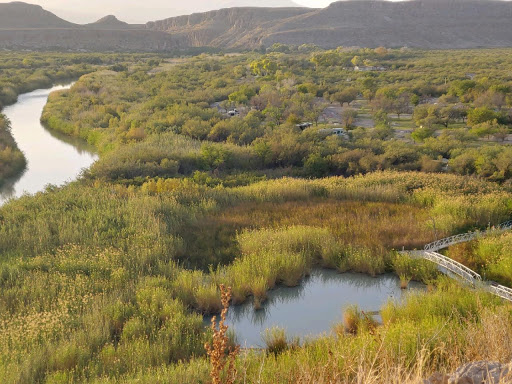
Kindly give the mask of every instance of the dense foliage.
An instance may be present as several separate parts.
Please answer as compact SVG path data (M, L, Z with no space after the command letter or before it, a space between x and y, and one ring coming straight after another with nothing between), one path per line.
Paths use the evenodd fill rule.
M93 60L71 90L52 94L41 118L50 128L85 139L99 149L100 159L79 180L12 201L0 208L0 376L5 383L209 383L209 362L204 345L213 339L201 316L221 311L220 285L230 286L233 304L251 300L256 309L263 305L269 290L279 285L296 286L314 267L371 274L396 273L405 284L412 279L425 283L428 290L409 294L403 303L389 301L381 310L382 325L355 307L347 308L330 335L296 346L282 330L269 330L264 336L269 350L242 351L236 359L237 383L273 383L416 382L436 370L449 370L468 360L487 359L509 361L512 357L512 324L509 306L493 296L442 277L431 263L397 255L396 250L417 248L444 236L497 224L512 217L511 159L507 144L512 77L498 67L510 62L511 50L436 52L377 49L318 51L314 46L294 50L275 46L269 52L171 59L136 56L27 54L27 58L68 62ZM470 245L472 253L449 250L450 255L510 287L510 236L505 234ZM331 135L329 129L344 126L349 135Z
M234 169L259 173L273 169L285 174L300 176L352 175L387 169L472 174L498 181L508 180L512 175L511 153L507 143L511 120L512 80L506 72L491 69L510 61L510 52L501 50L453 52L448 58L444 52L369 50L341 50L306 53L270 53L266 55L204 56L178 61L174 59L153 71L136 66L121 72L105 71L84 77L70 90L53 95L42 119L52 128L84 138L104 152L117 150L116 154L106 156L92 171L95 176L116 180L145 175L153 176L190 175L193 171L231 173ZM342 126L350 131L350 139L328 133L335 126ZM352 62L360 61L379 69L372 71L354 71ZM308 121L316 124L302 130L296 125ZM241 112L231 118L226 112L234 108Z
M26 161L21 151L20 151L11 135L10 128L10 122L5 116L0 113L0 186L4 181L6 179L18 175L25 167Z

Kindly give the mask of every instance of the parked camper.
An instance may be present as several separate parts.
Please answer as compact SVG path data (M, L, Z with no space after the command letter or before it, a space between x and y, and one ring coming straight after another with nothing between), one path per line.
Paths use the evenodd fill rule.
M344 138L342 139L347 139L349 138L348 134L344 128L330 128L328 129L322 129L318 131L319 133L327 136L331 135L335 135Z

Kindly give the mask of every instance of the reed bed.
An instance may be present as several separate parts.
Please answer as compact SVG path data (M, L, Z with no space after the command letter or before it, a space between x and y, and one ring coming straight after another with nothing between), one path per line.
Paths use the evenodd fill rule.
M299 348L288 349L277 356L248 351L237 358L238 382L287 383L291 381L308 382L318 377L318 382L398 382L426 376L434 370L450 370L465 359L496 358L492 350L472 348L468 340L497 345L498 336L488 329L491 317L501 325L511 320L499 300L449 284L438 278L427 264L396 257L391 248L420 245L440 235L451 234L454 228L477 227L509 215L507 190L484 182L455 176L384 173L346 179L299 180L289 179L260 182L243 187L207 187L190 180L162 179L149 189L150 183L127 187L83 180L61 188L49 187L46 192L7 203L0 211L0 376L6 383L61 382L208 382L208 367L203 346L210 336L204 329L201 313L217 313L220 308L219 284L231 286L234 303L252 298L257 306L262 305L267 291L278 284L295 285L316 266L375 274L387 271L429 283L434 293L410 297L405 305L389 304L382 311L384 327L359 327L355 334L309 341ZM488 271L507 277L508 238L482 240L476 260L489 260L494 253L504 256L484 265ZM509 358L509 327L502 326L498 337L507 342L499 351L502 358ZM452 223L444 228L431 220L433 213L444 214ZM477 196L483 196L485 209L469 212ZM452 199L457 187L466 192L467 198ZM198 241L206 233L205 242Z

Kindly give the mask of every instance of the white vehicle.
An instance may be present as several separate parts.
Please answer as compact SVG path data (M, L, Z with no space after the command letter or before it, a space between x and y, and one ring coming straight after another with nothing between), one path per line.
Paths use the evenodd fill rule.
M335 135L341 137L345 139L347 139L349 138L348 134L344 128L331 128L329 129L322 129L318 131L319 133L327 136L331 135Z

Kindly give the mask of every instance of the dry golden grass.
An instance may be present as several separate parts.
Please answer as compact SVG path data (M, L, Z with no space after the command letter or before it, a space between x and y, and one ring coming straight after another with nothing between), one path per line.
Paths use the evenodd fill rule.
M313 199L308 201L276 203L256 203L242 204L224 211L218 216L218 220L224 224L242 227L257 227L269 226L278 227L296 225L305 225L329 228L333 234L347 244L391 248L413 248L418 247L430 241L435 235L432 230L426 228L425 224L429 219L427 210L412 205L375 202L341 201L332 199Z

